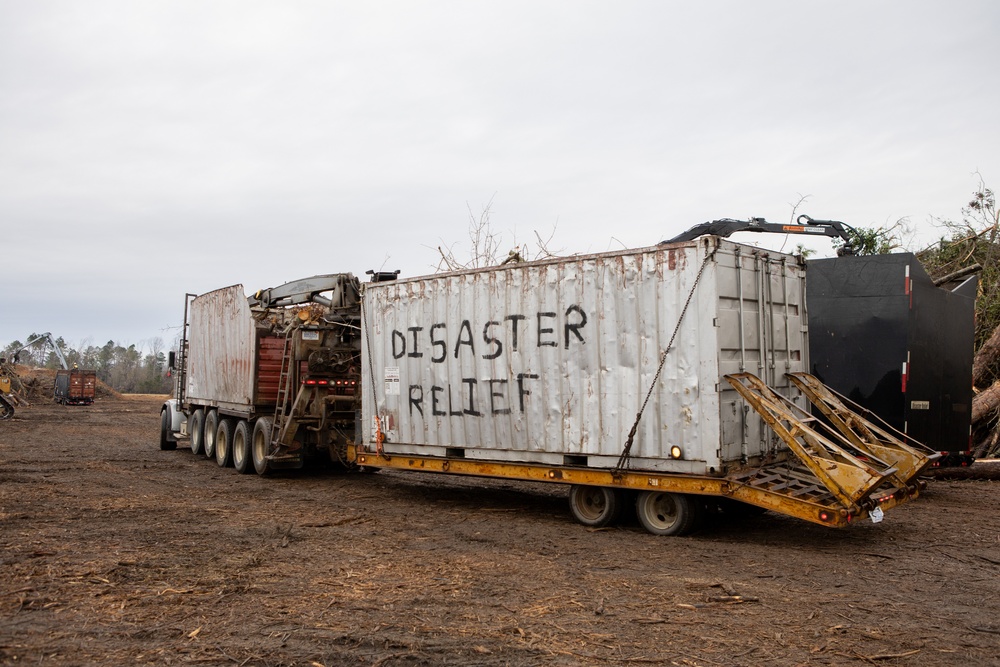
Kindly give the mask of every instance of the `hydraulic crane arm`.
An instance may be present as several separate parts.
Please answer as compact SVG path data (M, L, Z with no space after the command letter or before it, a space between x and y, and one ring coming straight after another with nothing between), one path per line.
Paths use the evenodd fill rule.
M315 302L327 307L338 307L351 302L357 291L354 277L348 273L315 276L290 282L277 287L257 291L254 295L247 298L250 306L261 306L265 308L280 307ZM325 292L331 292L329 298L321 295Z
M69 365L62 351L50 332L45 333L38 335L30 339L18 350L13 354L13 358L16 364L20 352L26 349L36 342L42 340L47 339L52 346L64 370L69 370Z
M842 222L829 220L816 220L806 215L799 215L795 225L771 223L762 218L752 218L748 220L723 219L702 223L693 227L671 239L661 242L661 245L692 240L706 234L727 237L734 233L743 231L793 234L822 235L843 240L844 244L838 251L838 255L853 255L852 236L853 228Z

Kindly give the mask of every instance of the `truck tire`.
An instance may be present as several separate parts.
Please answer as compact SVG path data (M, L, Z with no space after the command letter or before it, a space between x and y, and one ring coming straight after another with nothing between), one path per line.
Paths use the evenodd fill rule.
M160 439L159 444L160 450L175 450L177 446L176 441L172 441L169 439L170 431L170 422L168 412L166 409L161 410L160 431Z
M216 436L219 423L219 416L217 410L213 409L209 409L206 413L205 417L203 442L204 446L202 452L205 457L211 459L215 457L216 441Z
M252 430L248 421L241 419L238 422L233 433L232 443L232 455L233 465L237 472L244 474L254 472L252 452Z
M581 524L592 527L604 527L615 521L620 514L621 502L621 495L618 490L606 487L578 485L573 485L570 490L569 497L570 510L576 520Z
M220 418L216 433L215 446L215 458L219 467L225 468L233 465L232 453L233 433L233 420L229 418Z
M255 471L262 476L269 474L271 470L270 462L266 458L269 453L271 443L272 421L271 417L261 417L256 422L254 426L252 438L252 458Z
M189 426L190 446L192 454L199 455L203 454L204 444L204 432L205 413L204 409L198 408L192 412L189 422Z
M687 534L697 528L703 515L701 502L697 499L684 494L654 491L645 491L639 494L636 503L636 511L639 521L647 531L655 535L675 536Z

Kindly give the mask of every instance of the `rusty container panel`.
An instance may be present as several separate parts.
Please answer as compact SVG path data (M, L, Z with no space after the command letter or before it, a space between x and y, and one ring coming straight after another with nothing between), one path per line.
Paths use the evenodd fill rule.
M72 379L74 397L83 402L92 402L96 395L96 371L74 369Z
M247 410L253 405L257 355L255 324L241 284L202 294L191 301L189 319L186 397L189 402L217 406L238 411Z
M268 336L260 338L257 356L257 386L255 404L260 405L275 405L277 401L283 350L284 350L284 339L273 336Z
M64 403L79 404L91 404L96 396L96 370L65 369L57 371L54 392L56 400Z
M757 372L773 386L787 387L783 373L807 369L803 266L792 257L709 238L700 241L371 284L364 291L363 351L364 445L374 447L375 402L389 453L609 467L616 463L641 405L653 387L631 450L631 467L661 471L720 474L728 463L762 460L782 446L744 406L721 375L742 370ZM677 334L661 372L657 368L676 328ZM681 447L681 459L670 458L670 448Z

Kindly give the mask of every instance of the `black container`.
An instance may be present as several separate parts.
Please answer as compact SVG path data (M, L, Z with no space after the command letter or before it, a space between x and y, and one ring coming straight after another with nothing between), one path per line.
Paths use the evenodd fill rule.
M970 443L975 307L978 277L969 278L953 289L935 286L913 253L810 260L807 271L807 303L810 332L810 364L813 372L823 383L878 415L896 429L944 454L938 465L966 465L972 462Z

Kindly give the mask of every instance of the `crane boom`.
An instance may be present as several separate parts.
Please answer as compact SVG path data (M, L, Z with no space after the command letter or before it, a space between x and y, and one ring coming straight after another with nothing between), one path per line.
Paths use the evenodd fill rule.
M68 370L69 366L64 354L50 332L46 332L30 339L19 349L13 354L13 358L16 364L18 360L18 354L36 342L47 339L52 346L64 370Z
M830 220L816 220L805 214L798 216L796 225L771 223L762 218L751 218L747 221L728 218L711 221L696 225L669 240L663 241L661 245L692 240L703 235L711 235L727 237L737 232L748 231L750 232L819 235L842 239L845 243L838 251L838 255L853 255L853 228L842 222Z
M353 279L349 274L330 274L316 276L294 281L272 288L260 290L248 297L248 301L251 306L261 306L266 308L287 306L314 302L328 307L340 305L350 291L349 287ZM330 297L321 296L322 292L332 292Z

